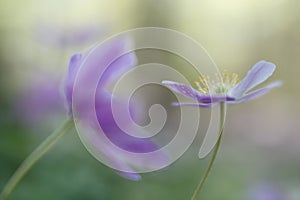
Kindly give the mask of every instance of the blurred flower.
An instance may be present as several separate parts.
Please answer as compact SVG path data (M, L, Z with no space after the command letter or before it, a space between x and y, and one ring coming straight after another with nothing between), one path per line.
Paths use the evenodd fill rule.
M136 64L137 60L134 53L129 53L122 56L110 64L105 70L98 83L95 98L95 109L98 122L108 139L118 147L130 152L139 153L145 153L154 151L158 149L158 146L152 141L150 139L138 138L133 137L122 131L115 121L111 105L112 99L117 102L117 106L127 105L120 99L115 99L113 95L106 89L109 85L115 81L123 74L130 69ZM82 118L89 124L90 113L86 113L86 99L84 93L89 92L88 90L90 83L90 78L92 75L85 72L79 71L79 69L84 60L89 59L88 55L91 50L83 54L74 54L70 59L68 71L65 81L65 92L69 115L72 116L73 112L72 104L73 100L73 92L75 80L78 73L84 73L84 79L81 83L81 86L84 90L82 95L80 95L80 107L75 109L81 109L84 113ZM96 147L103 157L111 163L115 167L120 170L121 175L132 180L140 180L140 175L136 173L134 169L140 168L141 164L127 158L126 155L119 155L109 148L107 144L96 139L97 135L91 135L87 139L91 146ZM110 59L111 59L125 48L128 41L124 38L115 40L105 47L101 51L94 60L89 60L87 68L92 68L91 73L93 73L98 70L92 70L96 67L106 67L105 63L110 63ZM164 160L165 156L158 156L156 160L145 160L144 165L151 164L151 162L159 162ZM135 104L129 107L132 115L136 114L134 109L138 109L139 104ZM124 113L118 113L125 125L129 122ZM89 128L94 127L91 123Z
M43 75L40 74L35 76L27 86L23 90L21 95L17 98L16 107L16 111L17 117L27 125L34 127L38 125L43 125L43 126L52 124L57 119L65 117L64 110L63 99L61 96L59 89L59 81L52 76L48 74L47 75L43 74Z
M271 185L265 184L263 185L258 185L250 189L249 193L248 194L248 200L287 200L287 198L283 193L283 191L276 187Z
M63 98L60 92L60 80L51 73L40 73L38 74L34 74L28 85L25 86L21 94L17 99L16 106L16 114L19 119L31 128L32 127L37 127L37 125L43 126L45 128L50 125L50 126L55 125L65 117ZM64 48L88 43L98 39L103 36L107 29L102 23L98 26L90 24L86 25L60 26L58 24L44 23L39 23L34 28L34 38L45 44L61 48Z
M65 26L60 26L56 24L46 23L39 23L34 29L34 36L41 42L50 46L58 47L62 48L79 45L85 44L92 41L96 40L103 36L107 32L107 28L102 24L98 25L98 26L90 24L81 25Z
M234 103L239 103L250 100L254 99L266 93L272 89L281 85L281 82L279 81L274 82L264 87L251 92L247 93L256 86L268 79L272 75L276 68L274 64L269 62L264 61L260 61L253 66L249 71L244 79L239 82L237 73L230 76L225 70L221 77L216 77L219 79L215 82L208 77L200 76L200 82L195 82L198 90L186 85L179 83L171 81L163 81L162 83L168 86L174 91L187 97L198 101L200 103L177 103L173 105L183 105L201 107L211 107L213 104L221 102Z

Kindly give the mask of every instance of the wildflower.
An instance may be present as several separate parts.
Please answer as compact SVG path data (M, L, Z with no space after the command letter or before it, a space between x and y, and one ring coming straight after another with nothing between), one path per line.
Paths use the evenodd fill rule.
M59 91L59 82L53 75L49 74L38 74L34 76L32 80L29 84L25 85L24 91L17 99L15 105L15 112L18 118L27 126L36 128L38 125L42 125L44 129L48 125L52 128L53 125L60 120L65 117L63 99Z
M98 83L95 98L95 109L98 122L107 138L115 145L124 150L135 153L145 153L154 151L158 149L158 147L152 140L145 138L136 138L127 134L119 127L115 121L111 105L112 100L114 97L106 88L120 77L124 73L133 67L137 61L134 53L128 53L111 63L105 70ZM138 163L122 154L122 156L112 150L105 142L97 140L96 135L90 134L87 138L89 144L93 147L97 147L97 152L101 152L101 158L103 158L115 168L119 170L122 176L134 180L140 180L140 175L133 170L139 168L144 165L150 164L153 162L160 162L164 160L164 156L158 156L156 160L144 160L144 163ZM66 99L70 116L72 116L73 111L72 104L73 89L76 77L79 72L79 68L85 59L92 59L87 56L89 52L82 54L75 54L70 59L68 72L65 81L65 91ZM105 63L110 63L110 59L124 50L126 41L122 39L114 40L107 48L101 49L101 54L88 62L93 64L84 66L92 68L91 73L95 71L93 67L106 67ZM75 109L81 109L84 113L82 117L89 128L94 126L93 124L89 124L90 115L89 111L84 111L88 101L85 96L89 92L86 88L90 88L90 78L93 74L86 73L82 82L83 93L80 97L80 108ZM129 123L124 113L118 113L121 118L123 123ZM133 116L139 104L135 104L129 108ZM118 106L127 105L120 99L114 99Z
M92 42L96 40L97 38L102 37L108 32L108 28L105 24L101 24L98 26L92 24L82 25L78 25L60 26L62 25L46 22L40 22L35 25L33 30L34 38L43 44L53 47L63 48L63 49L74 46L84 45Z
M200 103L174 103L174 105L192 106L201 107L210 107L218 103L223 102L230 104L240 103L254 99L266 93L272 89L281 85L281 82L279 81L274 82L262 88L249 92L252 89L269 78L275 70L276 66L272 63L264 61L259 61L250 69L244 79L243 78L240 82L237 74L230 75L227 71L223 71L222 75L218 76L217 81L213 81L208 77L204 76L200 76L199 81L195 81L196 89L190 86L183 84L171 81L163 81L162 83L170 88L174 91L187 97L195 100Z
M199 103L172 103L176 106L211 107L217 104L220 104L220 124L219 135L216 139L218 140L214 143L215 147L210 162L203 176L195 190L191 200L197 200L201 190L212 167L219 149L223 132L225 117L226 106L225 103L229 104L240 103L254 99L266 93L272 89L281 85L280 81L273 82L262 88L252 91L252 89L266 80L272 75L275 70L276 66L272 63L264 61L258 61L249 71L245 77L240 82L237 74L230 75L225 70L221 75L217 75L217 81L212 80L207 76L200 76L198 81L195 82L196 88L172 81L163 81L162 83L170 88L174 91L182 95L195 100ZM206 143L212 139L208 134L204 139L203 146L210 146ZM213 149L205 147L210 150ZM201 153L202 148L200 150Z
M261 184L253 187L249 190L248 197L247 199L252 200L282 200L287 199L287 197L282 189L282 188L275 187L274 185L265 184Z
M136 58L134 53L128 53L116 59L120 54L126 52L127 48L127 41L124 37L119 39L110 40L99 48L94 48L88 51L84 54L75 54L70 59L68 72L65 79L65 91L66 101L68 108L68 119L42 142L24 161L7 182L0 196L0 200L6 200L24 176L41 157L65 134L73 127L74 121L77 122L78 118L73 119L76 113L72 111L82 111L80 118L86 129L88 131L82 140L90 152L95 156L93 149L99 157L104 158L107 164L117 170L124 177L134 180L139 180L141 177L137 172L147 169L153 169L153 166L166 166L168 160L164 153L161 153L158 146L150 139L133 137L124 132L115 121L111 104L112 100L116 100L118 106L126 103L121 99L117 99L105 88L109 85L123 74L134 66L136 62ZM79 75L81 75L80 90L82 92L73 99L73 93L75 90L75 81ZM119 112L119 117L125 118L124 123L129 123L124 113ZM97 77L97 68L104 71L101 77ZM128 109L134 114L135 107L139 105L135 103L133 107ZM89 74L79 68L81 65L88 69ZM97 85L96 95L90 88ZM144 153L154 153L154 156L147 157ZM107 137L102 142L103 137L99 139L99 135L103 136L103 132ZM90 95L93 95L94 101L90 103ZM97 81L94 85L92 77L96 77ZM91 120L96 112L97 120ZM102 129L100 133L96 127L100 125ZM141 154L140 159L136 159L136 154ZM92 51L94 56L88 57ZM135 155L128 154L129 151ZM92 111L86 108L92 108ZM79 102L79 105L74 102ZM115 144L113 147L111 143Z

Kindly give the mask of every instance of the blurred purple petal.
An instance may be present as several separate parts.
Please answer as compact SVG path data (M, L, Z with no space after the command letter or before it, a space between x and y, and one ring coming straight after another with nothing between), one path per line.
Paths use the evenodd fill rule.
M75 54L70 58L67 75L65 79L65 94L68 107L69 110L68 111L71 116L72 112L72 100L73 88L76 76L83 59L81 54L77 53L78 54Z
M134 181L137 181L141 180L141 176L137 173L132 172L134 173L122 172L120 170L119 174L123 177ZM123 171L127 171L129 170L125 170Z
M115 81L116 79L135 65L137 61L134 53L131 52L118 58L112 63L109 63L109 65L104 73L99 82L99 87L103 88ZM77 73L81 65L89 54L92 49L90 49L82 55L78 53L73 55L70 60L67 75L65 81L65 92L67 100L69 107L69 112L71 115L71 111L73 88ZM94 67L107 67L105 66L111 59L112 61L117 54L130 46L129 42L123 38L116 41L109 46L107 46L103 52L99 52L99 56L97 59L90 61ZM86 82L89 82L88 77Z
M128 53L116 59L111 63L110 62L109 66L104 73L99 83L102 87L105 87L120 78L120 76L135 66L137 62L137 58L133 52L128 52ZM115 42L112 46L107 47L108 49L107 55L102 57L102 58L110 60L116 56L114 55L118 55L118 53L130 48L132 44L128 40L120 39L119 40Z
M59 89L59 81L53 77L49 77L49 74L45 75L38 74L23 90L23 93L17 98L16 107L16 113L20 119L29 125L45 124L46 122L50 122L54 120L59 116L64 116L64 110L63 99L61 96ZM53 118L54 115L56 118Z
M115 168L118 173L119 174L123 177L134 181L139 181L142 177L137 173L135 171L130 165L130 161L125 157L121 155L117 154L110 149L107 144L97 138L97 134L90 134L86 136L92 146L99 151L101 151L101 157L108 163ZM91 128L89 132L94 132ZM119 158L122 157L121 159Z
M72 114L73 90L74 84L78 75L80 78L80 84L79 95L76 95L76 107L73 108L80 113L80 118L91 134L85 134L83 140L89 151L98 158L102 159L104 157L105 161L111 164L113 168L123 171L121 175L134 180L139 180L140 176L136 174L134 169L138 169L141 167L146 168L158 162L164 162L166 159L165 155L156 154L157 156L152 159L143 159L143 161L138 163L131 157L126 154L128 152L139 153L145 153L155 151L159 148L152 140L132 137L121 130L114 118L111 106L112 100L116 101L118 106L127 106L121 99L114 99L113 95L106 88L117 80L123 74L132 68L136 63L136 58L133 52L127 52L131 44L128 38L122 37L102 44L99 48L92 48L81 56L77 54L73 56L70 61L69 68L65 83L65 90L67 102L69 104L70 114ZM126 117L124 113L119 113L121 119L122 127L127 125L131 122ZM91 96L91 92L95 102L94 108L86 104L93 102L86 98ZM133 115L139 104L135 104L128 108ZM120 149L124 149L126 153L118 150L112 150L110 142L111 142ZM101 78L97 83L95 75L101 71L103 71ZM101 140L102 135L102 130L109 142ZM92 91L94 87L96 81L97 85L96 91ZM94 118L94 109L96 112L96 120L90 120ZM84 66L84 69L79 69L80 66ZM99 124L101 127L100 131L98 128ZM121 55L120 58L116 56ZM87 107L92 109L86 109Z
M273 63L264 61L260 61L254 65L248 72L244 79L243 79L230 91L229 95L232 96L236 97L240 97L248 91L263 82L272 75L275 70L276 66Z
M287 200L287 198L282 191L278 188L274 186L270 185L258 185L250 189L249 193L248 198L247 200Z
M96 106L95 104L97 116L100 125L104 132L111 142L112 142L119 147L130 152L143 153L151 152L156 150L159 148L149 139L145 139L133 137L122 131L116 123L112 111L111 107L112 95L109 93L98 89L96 96ZM120 104L126 105L120 99L117 106L123 106ZM125 115L122 121L126 125L126 120ZM121 116L122 118L122 113L119 113Z
M69 26L64 26L57 24L53 24L45 22L41 22L34 27L33 32L35 38L42 43L51 46L62 48L71 47L77 45L82 45L96 40L104 36L108 29L104 24L85 24Z

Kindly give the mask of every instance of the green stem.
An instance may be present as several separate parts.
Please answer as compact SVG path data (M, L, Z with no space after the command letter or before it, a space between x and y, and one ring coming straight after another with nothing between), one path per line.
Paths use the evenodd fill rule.
M73 123L73 118L66 120L60 127L46 138L46 140L39 145L23 162L15 172L4 187L4 188L0 196L0 200L6 200L21 180L37 161L55 144L61 136L62 136L72 127Z
M215 148L213 152L212 157L206 170L194 193L191 199L193 200L197 200L199 197L200 192L203 187L206 180L212 167L217 155L221 142L221 140L223 133L225 119L226 109L226 104L223 102L221 102L220 105L220 128L219 137L216 144Z

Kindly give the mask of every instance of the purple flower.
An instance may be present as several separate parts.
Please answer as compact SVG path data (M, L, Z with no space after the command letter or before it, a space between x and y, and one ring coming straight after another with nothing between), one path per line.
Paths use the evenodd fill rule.
M252 188L250 190L248 194L248 199L251 200L287 200L287 198L284 194L282 190L272 185L268 185L264 184L263 185L259 185Z
M108 28L103 24L99 24L98 26L90 24L86 25L66 26L61 26L57 24L53 24L45 22L41 22L34 27L34 36L41 42L46 44L50 46L58 47L62 47L64 48L72 46L86 44L97 39L98 38L103 36L107 32Z
M135 54L131 53L126 54L114 61L107 67L104 63L110 63L110 60L124 50L128 41L124 38L111 41L105 48L101 48L101 51L97 52L97 57L92 58L85 67L92 68L88 71L92 73L96 71L95 67L100 68L106 68L98 83L95 98L95 109L97 117L97 120L107 138L114 144L120 148L129 152L138 153L145 153L154 151L158 149L158 147L152 140L143 138L136 138L127 134L121 130L115 121L112 110L111 105L112 100L114 97L106 88L115 81L123 74L134 66L137 62ZM120 155L109 148L109 145L102 141L97 140L97 134L90 134L86 138L93 148L97 148L97 152L101 152L101 157L103 158L116 168L120 170L120 174L125 177L134 180L138 180L142 177L134 171L143 165L146 167L153 162L164 162L164 155L159 156L154 160L144 160L143 163L135 163L135 161L126 157L126 155ZM68 72L65 81L65 94L69 112L69 116L73 116L73 111L72 105L73 99L73 91L76 78L79 73L84 73L80 70L80 66L89 58L88 55L91 50L89 50L83 54L76 54L71 57L69 64ZM93 128L94 124L89 124L91 113L85 109L87 105L85 95L91 83L90 77L94 74L89 74L85 72L84 76L84 80L82 81L83 95L80 95L80 106L75 108L82 110L84 121L88 124L89 128ZM123 124L129 123L124 113L118 113L122 119ZM131 114L134 115L139 104L135 104L130 107ZM117 102L117 106L126 105L121 99L113 99Z
M17 98L16 107L16 113L17 117L27 125L34 127L37 125L49 125L53 122L59 122L55 120L59 120L65 116L64 111L63 99L61 96L59 89L59 81L53 75L47 74L37 74L28 85L27 84L23 90L23 93Z
M251 100L256 98L266 93L272 89L281 85L281 82L279 81L274 82L262 88L253 91L249 91L269 78L275 70L276 66L272 63L264 61L259 61L250 69L244 79L240 81L238 79L238 75L234 74L230 75L224 70L221 76L217 76L218 78L217 82L211 81L209 77L201 76L199 77L200 81L195 82L197 89L187 85L171 81L163 81L162 83L170 88L174 91L187 97L195 100L200 103L174 103L174 105L194 106L199 107L210 107L217 103L226 102L230 104L239 103Z

